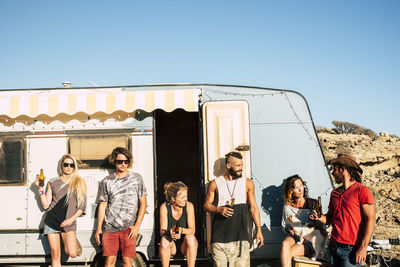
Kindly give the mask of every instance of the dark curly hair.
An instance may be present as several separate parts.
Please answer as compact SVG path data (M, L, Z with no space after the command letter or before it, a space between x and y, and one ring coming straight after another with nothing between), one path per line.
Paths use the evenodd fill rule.
M332 164L331 171L331 172L333 171L333 167L335 167L339 168L342 172L344 168L345 169L347 170L350 176L350 181L354 181L355 180L360 183L362 183L362 179L358 169L357 171L357 169L350 166L348 166L341 164Z
M133 163L133 158L131 153L128 149L120 147L116 147L112 152L110 156L109 157L109 163L115 166L115 162L117 157L119 154L123 154L129 161L128 169L129 168L131 168Z
M305 181L297 174L294 175L287 178L286 179L284 186L284 202L290 205L294 203L294 200L292 195L294 186L294 182L299 179L302 183L304 187L304 198L308 199L308 188Z
M233 151L228 153L225 156L225 162L227 165L231 157L234 157L238 159L242 159L242 156L240 152Z

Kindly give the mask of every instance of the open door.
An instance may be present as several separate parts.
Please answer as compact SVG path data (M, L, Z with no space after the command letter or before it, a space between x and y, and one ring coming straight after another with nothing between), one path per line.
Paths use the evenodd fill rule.
M167 182L172 182L183 181L188 187L188 200L193 203L195 209L196 227L196 237L199 242L199 252L204 248L204 243L201 238L203 235L202 223L203 219L201 215L203 201L201 175L200 170L201 166L200 161L200 144L199 116L199 112L187 112L180 109L172 112L166 112L162 110L157 110L154 112L155 126L155 133L154 137L155 147L155 169L156 173L155 186L155 205L156 209L155 214L155 250L158 258L158 243L160 239L159 227L159 208L165 200L164 191L164 184Z
M247 101L220 101L218 102L207 102L202 106L204 158L204 181L207 186L210 181L219 176L224 174L226 169L225 164L225 154L242 145L250 145L249 120L249 107ZM243 158L243 177L251 178L250 151L241 151ZM207 249L210 254L211 236L211 214L207 213L206 218Z

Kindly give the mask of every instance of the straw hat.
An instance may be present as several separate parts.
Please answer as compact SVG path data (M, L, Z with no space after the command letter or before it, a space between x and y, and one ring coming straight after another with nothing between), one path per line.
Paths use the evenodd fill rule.
M343 166L348 168L352 168L354 169L361 174L363 173L363 171L360 167L356 161L355 157L351 155L347 154L338 154L337 158L332 159L327 161L326 164L327 165L331 165L335 166L336 165Z

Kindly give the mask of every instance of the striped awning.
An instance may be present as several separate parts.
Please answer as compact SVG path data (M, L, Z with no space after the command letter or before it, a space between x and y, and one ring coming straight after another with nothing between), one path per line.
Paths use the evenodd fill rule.
M137 91L120 88L114 88L106 89L102 88L100 89L73 89L10 91L0 91L0 122L9 122L23 120L55 120L59 119L64 121L75 119L76 113L86 117L97 114L131 113L137 110L142 110L150 112L156 109L162 109L168 112L181 108L187 111L198 111L198 105L200 89L162 90L149 90Z

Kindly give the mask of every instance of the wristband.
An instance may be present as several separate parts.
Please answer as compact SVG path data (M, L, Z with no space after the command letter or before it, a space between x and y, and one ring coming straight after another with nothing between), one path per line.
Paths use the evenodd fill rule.
M39 195L44 195L45 194L44 189L39 189L38 191Z

